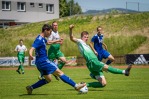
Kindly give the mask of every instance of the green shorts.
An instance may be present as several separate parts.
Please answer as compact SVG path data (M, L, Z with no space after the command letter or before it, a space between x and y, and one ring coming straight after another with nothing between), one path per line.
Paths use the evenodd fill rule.
M60 50L60 44L52 44L49 49L48 52L48 58L51 60L58 59L60 57L64 57L64 55Z
M17 57L18 57L18 61L21 63L24 63L25 55L23 54L18 54Z
M88 62L86 64L89 70L93 75L97 76L98 75L103 76L102 68L103 68L105 64L102 62L101 62L97 59L93 59Z

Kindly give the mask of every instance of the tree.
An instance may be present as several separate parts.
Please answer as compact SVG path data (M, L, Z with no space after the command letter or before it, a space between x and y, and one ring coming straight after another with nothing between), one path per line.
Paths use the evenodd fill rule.
M60 11L60 17L63 17L71 15L80 14L82 13L82 10L78 3L75 3L74 0L69 0L67 3L67 0L59 0L59 5L60 9L59 7Z
M68 5L66 0L59 0L59 5L60 17L63 17L68 16Z

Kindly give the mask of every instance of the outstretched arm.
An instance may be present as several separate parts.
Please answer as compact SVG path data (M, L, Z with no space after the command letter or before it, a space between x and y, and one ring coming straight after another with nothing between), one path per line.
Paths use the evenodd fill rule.
M72 30L74 27L73 23L72 25L69 26L69 30L71 30L69 32L70 40L76 43L77 42L77 38L74 37L72 31Z

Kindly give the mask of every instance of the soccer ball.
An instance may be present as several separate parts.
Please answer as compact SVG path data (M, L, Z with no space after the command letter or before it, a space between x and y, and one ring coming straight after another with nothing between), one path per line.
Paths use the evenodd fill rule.
M89 87L85 86L79 90L80 95L81 94L84 94L88 92L88 88Z

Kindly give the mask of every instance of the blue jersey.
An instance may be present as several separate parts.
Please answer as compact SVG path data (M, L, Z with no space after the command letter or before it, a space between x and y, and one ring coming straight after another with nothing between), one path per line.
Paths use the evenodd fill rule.
M39 35L38 35L33 44L32 43L32 47L36 48L35 49L36 61L35 63L41 62L47 59L48 59L47 54L46 46L47 40L43 37Z
M96 36L95 34L91 40L91 42L95 43L94 44L94 48L97 52L101 52L99 51L103 50L102 44L103 42L103 35L101 34L100 36L96 34Z
M104 59L109 58L107 57L111 54L109 52L105 50L102 46L103 42L103 34L100 35L100 36L96 34L96 36L95 34L91 40L92 43L93 41L94 45L94 49L97 51L98 55L99 56L97 56L99 61L102 61L103 57Z

